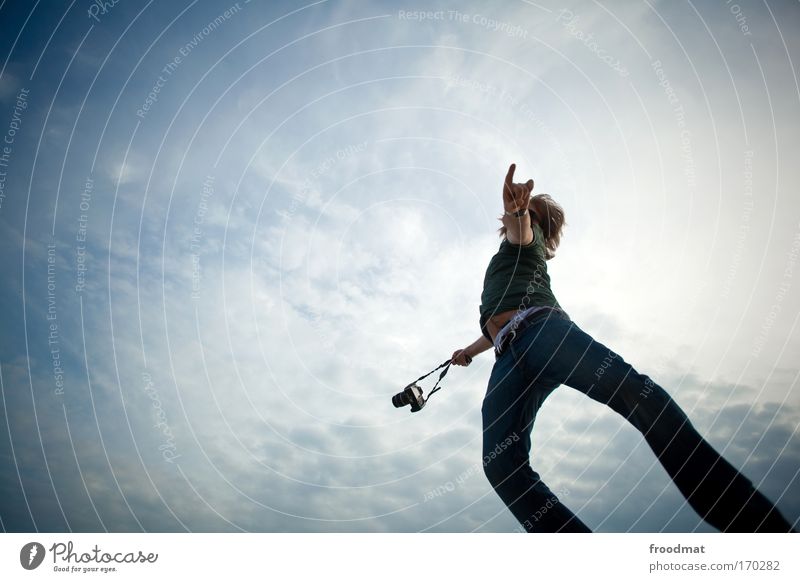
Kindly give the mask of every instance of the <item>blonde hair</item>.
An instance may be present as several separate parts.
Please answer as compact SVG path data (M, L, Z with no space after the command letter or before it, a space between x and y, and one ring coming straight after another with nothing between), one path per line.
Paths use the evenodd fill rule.
M548 260L555 256L555 252L560 243L563 227L566 223L564 209L548 194L543 193L532 196L529 206L529 213L533 222L534 214L540 219L538 221L543 233L545 240L545 258ZM498 231L501 238L506 236L507 226L503 225ZM498 219L502 221L502 216Z

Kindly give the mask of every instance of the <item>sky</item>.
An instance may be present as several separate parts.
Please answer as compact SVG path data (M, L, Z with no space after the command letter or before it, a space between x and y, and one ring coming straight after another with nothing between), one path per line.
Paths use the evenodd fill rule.
M32 2L0 1L0 316L0 526L4 531L215 532L513 532L520 527L490 486L481 468L481 405L495 358L491 350L448 372L441 390L419 414L392 407L391 396L480 336L478 311L484 271L499 245L502 181L509 164L562 204L568 217L561 245L548 267L555 296L576 323L671 393L703 435L795 522L800 518L800 292L800 130L800 5L796 2L562 2L259 2ZM612 411L564 385L547 398L534 426L531 464L563 502L594 530L604 532L713 532L687 504L636 430ZM438 374L421 382L427 393Z

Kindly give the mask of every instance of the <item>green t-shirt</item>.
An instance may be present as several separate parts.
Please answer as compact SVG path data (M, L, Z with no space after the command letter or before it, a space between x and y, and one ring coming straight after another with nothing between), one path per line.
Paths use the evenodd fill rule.
M560 307L550 287L550 279L547 271L545 255L544 237L540 226L535 221L532 225L535 240L527 245L515 245L504 239L501 243L498 251L490 261L485 274L480 309L480 327L484 336L492 340L485 327L489 318L498 313L514 309L521 311L535 305L543 305Z

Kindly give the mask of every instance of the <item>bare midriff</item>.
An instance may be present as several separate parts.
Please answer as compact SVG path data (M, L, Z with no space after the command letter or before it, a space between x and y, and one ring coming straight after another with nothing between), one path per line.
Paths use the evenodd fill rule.
M512 319L512 318L518 311L517 309L513 309L495 314L493 317L489 318L486 324L486 329L491 337L493 343L497 334L502 327Z

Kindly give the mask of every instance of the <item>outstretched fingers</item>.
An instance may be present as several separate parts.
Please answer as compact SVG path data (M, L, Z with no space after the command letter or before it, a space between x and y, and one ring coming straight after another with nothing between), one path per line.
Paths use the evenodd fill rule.
M513 180L516 167L515 163L512 163L509 168L504 181L503 197L507 211L514 211L528 206L530 196L534 186L534 181L530 178L526 183L515 184Z
M515 163L512 163L509 168L507 174L505 178L504 186L505 186L504 190L510 194L513 190L512 191L514 172L515 174Z

